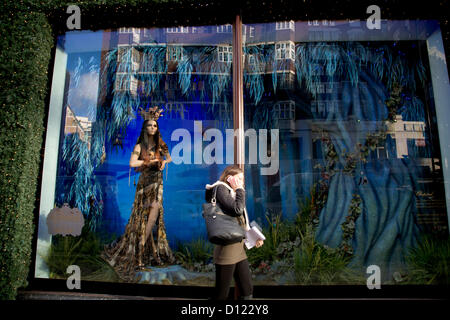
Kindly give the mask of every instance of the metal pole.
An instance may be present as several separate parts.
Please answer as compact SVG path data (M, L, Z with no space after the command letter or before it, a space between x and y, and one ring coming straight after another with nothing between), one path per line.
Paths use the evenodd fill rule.
M237 13L233 28L233 66L232 70L233 74L233 123L235 132L234 147L234 163L238 165L244 170L245 153L244 138L244 122L243 89L243 66L242 31L242 17Z

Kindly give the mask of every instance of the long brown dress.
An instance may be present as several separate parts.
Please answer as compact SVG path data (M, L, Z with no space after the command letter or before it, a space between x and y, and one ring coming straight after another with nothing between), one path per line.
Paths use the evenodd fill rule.
M135 281L135 273L140 261L146 266L151 265L161 265L165 263L173 263L175 260L167 240L163 216L163 183L162 174L157 165L151 166L147 166L139 167L140 175L136 189L136 193L131 215L125 229L125 232L117 241L106 247L102 255L105 260L114 268L119 276L124 280L130 282ZM145 234L148 217L151 210L151 204L157 199L159 206L159 215L157 221L157 232L156 243L155 243L152 231L144 246L140 245ZM155 152L155 145L148 151L141 147L140 161L147 158L154 159L160 155L168 155L168 149L166 144L160 139L160 148L159 152Z

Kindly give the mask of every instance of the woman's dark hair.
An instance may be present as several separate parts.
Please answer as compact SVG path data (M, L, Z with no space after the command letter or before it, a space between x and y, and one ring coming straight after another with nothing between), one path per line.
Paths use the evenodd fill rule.
M141 144L141 150L143 147L146 151L148 150L149 142L149 136L147 132L147 127L150 122L155 120L145 120L142 126L139 138L138 139L136 144ZM159 155L159 151L161 136L160 137L159 125L157 121L155 121L157 125L157 131L156 131L154 136L153 137L155 145L155 153Z
M237 165L231 165L227 167L226 167L222 173L219 179L221 181L230 185L226 180L228 176L232 176L245 172Z

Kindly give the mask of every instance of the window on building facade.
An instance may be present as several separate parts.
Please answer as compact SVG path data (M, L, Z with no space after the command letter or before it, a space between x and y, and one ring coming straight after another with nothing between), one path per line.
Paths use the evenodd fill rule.
M276 118L280 119L281 120L295 120L295 102L293 101L280 101L274 106Z
M183 49L181 46L177 46L169 45L171 46L167 46L167 61L178 61L182 60L183 56Z
M119 33L133 33L133 32L135 28L120 28L119 31Z
M244 25L243 28L243 35L247 37L254 37L255 35L255 27L251 26Z
M289 41L287 42L279 42L275 44L276 55L276 59L279 60L286 59L290 59L295 60L295 46L293 42Z
M169 33L189 33L189 27L179 26L180 27L176 27L166 28L166 32Z
M217 26L217 33L231 33L232 31L232 25L230 24L227 24L223 25Z
M256 63L255 56L256 55L250 54L248 56L247 54L247 58L248 64L253 65L257 64Z
M218 58L219 62L232 62L232 47L230 46L219 46L218 49Z
M288 21L286 21L276 22L276 30L290 30L288 29L295 31L295 22L292 20Z

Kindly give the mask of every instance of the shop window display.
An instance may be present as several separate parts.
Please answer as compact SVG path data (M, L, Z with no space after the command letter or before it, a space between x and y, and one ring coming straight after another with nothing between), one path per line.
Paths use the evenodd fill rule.
M429 57L438 54L426 42L439 28L434 21L386 21L382 27L389 31L380 36L351 21L290 21L261 24L244 24L243 29L243 110L245 146L245 179L249 217L258 223L267 239L265 245L248 252L255 285L305 285L366 284L367 266L380 266L383 283L423 284L428 280L417 275L419 254L426 255L426 240L440 245L449 232L437 114L440 102L435 100L434 76ZM66 77L59 109L61 113L54 168L57 177L45 187L54 194L51 206L41 209L35 276L39 278L65 278L66 263L81 265L85 280L175 285L213 286L212 245L207 241L201 213L205 185L217 179L219 173L234 160L232 69L234 28L227 24L219 26L183 26L151 29L125 28L95 32L68 32L58 40L62 61L57 71ZM131 218L141 173L128 165L146 119L142 114L156 108L163 110L158 120L159 132L165 147L165 159L171 159L160 173L160 211L143 256L150 258L124 275L103 257L105 247L121 243ZM46 229L46 218L51 209L67 207L79 209L85 219L80 236L52 234ZM169 254L159 261L159 249ZM132 254L141 254L137 243Z

